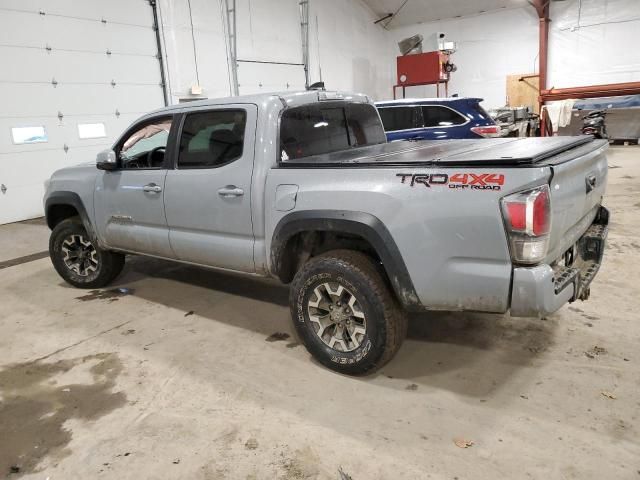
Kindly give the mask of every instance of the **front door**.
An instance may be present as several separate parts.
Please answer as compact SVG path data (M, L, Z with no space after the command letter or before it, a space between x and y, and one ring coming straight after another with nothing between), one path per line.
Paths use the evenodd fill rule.
M255 272L253 257L254 240L251 215L251 183L253 168L257 106L244 104L208 108L188 113L185 117L179 140L179 146L175 169L169 171L166 178L164 196L171 246L178 259L199 264L245 272Z
M143 122L133 127L116 147L116 154L119 159L119 169L112 171L100 171L96 182L95 197L95 211L97 228L107 247L133 252L171 258L175 257L170 247L163 197L171 151L169 139L173 122L172 117L162 117Z

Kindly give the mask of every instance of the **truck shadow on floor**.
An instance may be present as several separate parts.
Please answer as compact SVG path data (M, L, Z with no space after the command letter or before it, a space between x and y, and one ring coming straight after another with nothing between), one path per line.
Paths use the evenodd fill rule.
M545 353L551 346L558 324L557 316L546 319L524 319L501 315L463 312L429 312L410 315L407 339L395 358L379 372L361 380L366 381L383 376L399 379L407 379L407 383L445 389L477 398L489 395L520 369L533 366L536 361L543 361ZM133 287L135 296L176 309L185 311L185 315L196 314L203 317L260 333L267 339L283 333L291 336L287 342L281 342L284 355L288 355L292 347L298 347L288 308L288 288L272 281L194 267L148 258L134 257L128 259L126 270L115 286Z
M410 315L408 335L396 358L383 369L380 374L432 387L446 389L457 393L480 398L491 395L520 369L534 367L537 362L544 362L545 354L553 345L558 323L557 318L541 319L512 318L508 315L502 315L462 312L429 312Z

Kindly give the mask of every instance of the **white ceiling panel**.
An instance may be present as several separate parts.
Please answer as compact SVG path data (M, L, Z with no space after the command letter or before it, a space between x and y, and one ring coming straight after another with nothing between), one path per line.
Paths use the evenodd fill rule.
M479 14L485 12L528 5L528 0L406 0L381 0L362 0L381 18L388 14L398 12L394 19L382 21L382 25L386 25L389 29L418 23L422 23Z

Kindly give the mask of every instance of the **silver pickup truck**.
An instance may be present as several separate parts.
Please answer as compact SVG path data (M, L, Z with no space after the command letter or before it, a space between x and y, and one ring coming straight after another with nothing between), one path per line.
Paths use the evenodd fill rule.
M47 222L52 231L49 250L55 270L69 283L80 288L101 288L120 274L126 254L148 255L201 266L276 278L290 286L291 315L298 334L311 354L329 368L352 375L372 371L392 359L407 331L407 311L444 310L494 312L529 317L549 315L568 302L585 299L602 260L609 214L602 204L607 178L606 142L586 137L460 140L387 143L376 108L365 95L311 91L201 101L164 108L138 119L94 164L58 170L49 181L44 200Z

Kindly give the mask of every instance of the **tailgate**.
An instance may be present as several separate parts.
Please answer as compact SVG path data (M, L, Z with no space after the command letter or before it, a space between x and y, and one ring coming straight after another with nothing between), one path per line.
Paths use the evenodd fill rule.
M605 151L608 145L607 140L596 140L550 158L541 163L551 167L552 177L550 182L552 215L549 250L545 261L550 264L557 259L576 242L589 227L595 218L605 192L608 171L608 167Z

